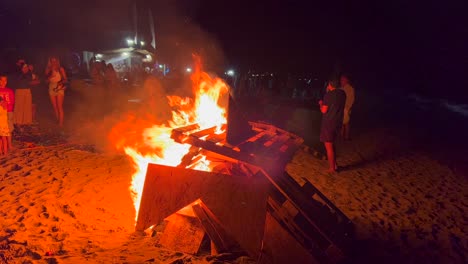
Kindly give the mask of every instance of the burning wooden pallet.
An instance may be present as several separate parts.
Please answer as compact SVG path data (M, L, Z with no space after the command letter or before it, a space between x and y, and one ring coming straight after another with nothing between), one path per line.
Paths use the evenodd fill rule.
M226 140L226 133L215 134L216 127L200 130L198 125L192 125L180 128L174 129L172 133L172 138L177 142L190 144L210 152L224 156L224 157L260 167L268 170L280 167L284 167L294 153L303 142L302 138L286 131L265 123L249 122L255 135L235 146L229 144ZM225 131L225 126L220 129Z
M237 145L226 143L226 133L216 133L217 127L200 130L199 126L195 125L174 129L171 138L180 143L192 144L192 148L178 168L149 164L136 229L143 230L160 222L165 218L188 204L198 201L192 208L217 249L228 250L226 244L218 234L228 234L252 257L258 259L260 263L282 263L286 261L293 263L337 263L344 257L343 249L352 235L352 222L309 182L301 186L285 172L285 166L302 143L303 139L293 134L268 124L249 122L254 135ZM209 172L188 170L197 160L201 151L216 166Z

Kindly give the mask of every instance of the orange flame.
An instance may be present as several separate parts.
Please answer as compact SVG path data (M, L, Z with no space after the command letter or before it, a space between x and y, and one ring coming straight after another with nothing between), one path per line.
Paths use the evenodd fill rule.
M152 163L170 166L177 166L181 163L182 159L189 151L191 145L177 143L171 137L172 129L197 123L201 130L216 126L219 134L222 125L226 123L226 110L227 100L221 102L220 98L228 93L228 86L224 81L218 78L214 78L201 70L201 60L195 56L196 64L195 70L191 76L194 98L174 96L167 96L167 102L172 110L172 118L163 122L157 122L150 116L143 117L132 114L128 115L127 120L121 122L113 128L110 137L118 149L122 149L134 162L135 170L130 188L136 212L137 218L148 164ZM210 171L209 161L203 156L191 169Z

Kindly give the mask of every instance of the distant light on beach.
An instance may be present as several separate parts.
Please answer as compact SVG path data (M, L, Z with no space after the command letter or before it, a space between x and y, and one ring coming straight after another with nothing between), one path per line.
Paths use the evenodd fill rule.
M235 74L234 70L229 70L225 73L229 76L234 76Z
M143 46L145 45L145 42L144 41L140 41L140 45Z
M131 46L133 46L135 44L133 40L129 39L126 40L128 45Z
M161 70L163 67L163 65L160 64L159 67Z
M98 59L102 58L104 56L101 54L96 54L95 58L96 57Z
M124 52L123 51L122 56L126 57L130 55L129 54L128 52Z
M190 72L188 73L192 72L192 69L189 67L187 67L186 70L186 72Z

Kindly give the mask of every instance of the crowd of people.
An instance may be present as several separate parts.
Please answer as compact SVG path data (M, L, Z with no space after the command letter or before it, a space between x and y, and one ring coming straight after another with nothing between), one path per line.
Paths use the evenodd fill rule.
M5 155L14 148L12 141L12 134L18 126L26 125L30 125L36 122L36 106L33 94L38 95L38 89L41 81L32 64L28 64L24 59L19 59L16 63L16 71L9 75L5 74L0 74L0 154ZM64 120L63 102L65 93L68 83L67 75L58 58L56 57L49 57L47 65L44 75L44 80L48 87L48 92L58 125L62 128Z
M354 90L347 75L342 75L339 81L327 81L326 86L326 93L323 95L323 90L318 83L312 83L310 79L302 82L293 82L293 78L281 79L270 73L267 77L250 74L228 80L235 96L243 97L247 96L264 97L279 95L293 99L309 97L313 100L324 97L319 102L320 109L323 114L320 137L320 141L324 143L329 163L329 171L333 172L337 170L335 145L334 143L340 134L344 140L350 140L350 122L353 105L355 99ZM40 92L38 88L41 82L46 84L48 88L48 93L58 127L64 126L64 112L63 108L65 92L69 85L67 74L57 57L49 57L43 79L35 71L34 66L21 59L16 62L16 73L8 76L4 74L0 74L0 154L5 155L13 148L12 141L12 134L16 127L23 125L28 125L36 122L36 106L34 98ZM96 90L100 87L107 91L115 91L121 84L113 65L104 61L90 61L89 74Z
M89 65L90 71L89 69L91 79L95 85L108 88L109 89L118 89L120 85L120 81L114 68L112 64L104 61L98 61L94 58L90 61Z
M230 87L234 88L233 95L236 97L253 97L270 98L274 97L279 98L292 99L298 101L307 101L319 99L323 96L323 82L322 82L316 78L298 77L291 75L281 75L273 73L257 73L247 72L231 77L227 77Z

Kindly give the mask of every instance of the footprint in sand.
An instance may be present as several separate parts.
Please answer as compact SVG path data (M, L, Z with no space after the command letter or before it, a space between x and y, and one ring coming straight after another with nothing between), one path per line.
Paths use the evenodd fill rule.
M22 215L18 218L17 222L20 223L25 219L24 215Z
M43 188L38 190L37 189L36 194L40 194L49 188ZM45 208L44 205L43 208Z
M16 164L10 167L10 171L8 172L18 171L24 168L22 167L17 164Z
M28 212L28 208L25 207L21 205L22 206L19 206L16 210L17 212L23 214L27 212Z

